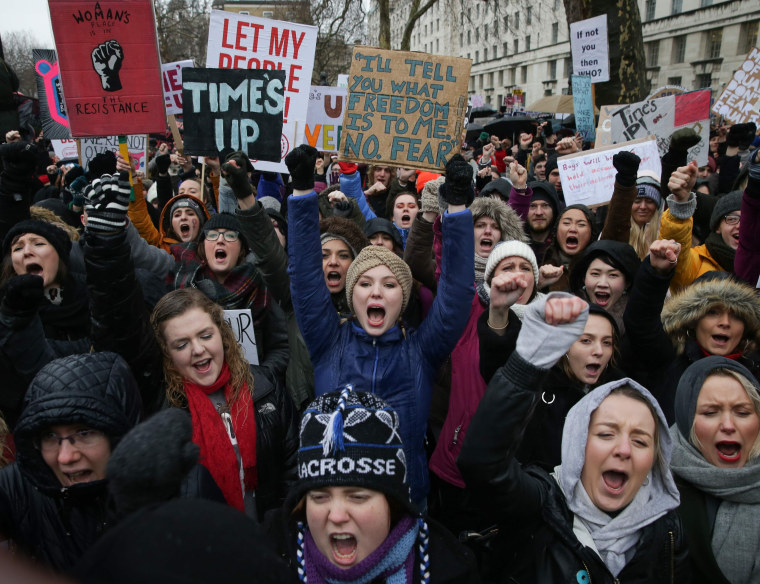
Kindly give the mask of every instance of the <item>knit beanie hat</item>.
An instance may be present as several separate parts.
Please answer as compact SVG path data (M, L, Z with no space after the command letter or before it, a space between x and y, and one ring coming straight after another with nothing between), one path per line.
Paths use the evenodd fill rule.
M65 231L54 225L43 221L35 220L24 220L14 225L8 232L4 240L3 247L4 255L7 256L11 253L12 242L18 236L29 233L35 234L45 238L55 249L59 258L64 264L68 265L70 251L72 246L71 241L68 235Z
M660 179L653 171L645 170L640 170L637 174L636 186L638 190L637 197L644 197L652 199L659 207L662 202L662 197L660 191Z
M364 228L364 233L368 239L378 233L384 233L390 236L393 240L394 244L399 250L403 250L403 243L399 232L392 222L387 219L380 217L375 217L366 222Z
M384 247L376 246L368 246L363 249L350 265L347 272L345 289L349 310L354 312L352 295L354 287L360 275L373 268L382 265L386 266L395 276L402 288L403 294L401 313L405 310L410 297L413 280L410 268L398 255Z
M250 247L237 217L229 213L218 213L211 216L207 222L203 226L202 231L205 238L205 234L212 230L220 229L224 229L238 232L240 240L246 250L250 250Z
M322 245L330 241L338 240L346 244L350 251L352 255L352 259L355 259L357 255L356 251L346 238L340 235L330 232L326 232L321 235L320 240Z
M352 220L344 217L332 216L324 219L320 220L319 225L321 237L328 233L330 237L326 239L322 239L322 243L334 239L339 239L345 243L352 252L352 257L355 259L358 253L369 244L369 242L360 227Z
M414 516L419 514L411 500L407 477L407 466L399 429L400 422L398 414L384 401L371 393L354 391L352 385L346 385L343 389L320 396L307 407L302 417L300 427L300 445L298 453L298 470L299 478L288 499L297 500L310 490L330 486L359 486L382 492L404 506Z
M738 211L741 209L742 197L742 191L733 191L719 198L713 210L710 220L709 227L711 232L715 232L724 216L734 211Z
M499 242L494 248L488 258L485 270L484 286L490 297L490 284L495 270L501 261L506 258L515 256L523 258L530 262L533 270L534 280L534 293L537 288L539 279L539 269L534 252L529 245L520 241L514 240Z
M206 215L201 209L200 205L193 199L186 196L178 196L172 204L169 211L169 220L173 216L174 212L178 209L186 207L194 211L197 216L201 226L204 224Z

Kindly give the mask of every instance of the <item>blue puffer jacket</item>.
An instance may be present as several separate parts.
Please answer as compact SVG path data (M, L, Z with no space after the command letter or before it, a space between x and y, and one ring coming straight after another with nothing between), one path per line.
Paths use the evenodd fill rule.
M417 330L405 331L397 325L379 337L370 336L352 320L341 322L333 306L325 283L322 269L317 195L289 197L289 241L291 293L298 323L309 350L315 373L315 389L317 395L334 390L343 384L350 383L358 390L373 392L388 402L399 413L409 482L414 502L421 502L427 494L429 485L424 440L431 399L434 373L453 349L466 326L474 291L474 243L472 214L468 211L445 215L443 222L443 236L442 274L438 287L438 294L428 315Z

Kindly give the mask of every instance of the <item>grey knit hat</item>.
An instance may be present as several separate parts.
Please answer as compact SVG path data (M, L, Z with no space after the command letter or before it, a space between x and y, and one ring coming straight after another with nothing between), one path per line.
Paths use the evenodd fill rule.
M742 191L733 191L721 197L716 203L711 216L709 226L711 232L715 232L724 216L741 209L742 197Z

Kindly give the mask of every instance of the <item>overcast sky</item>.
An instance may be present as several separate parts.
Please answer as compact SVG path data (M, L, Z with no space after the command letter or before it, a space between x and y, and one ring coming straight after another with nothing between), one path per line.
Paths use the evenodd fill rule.
M48 4L47 0L0 0L0 36L4 39L7 32L18 31L28 33L38 42L34 48L54 48L52 29L50 23Z

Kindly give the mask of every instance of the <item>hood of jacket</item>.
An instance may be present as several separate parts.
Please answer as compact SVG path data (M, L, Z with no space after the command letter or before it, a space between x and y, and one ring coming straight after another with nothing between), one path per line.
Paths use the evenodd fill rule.
M760 300L756 295L755 290L746 285L730 279L718 279L694 283L672 297L665 303L661 318L664 330L671 338L678 354L683 354L688 336L692 334L699 320L715 307L721 307L730 310L735 316L743 321L745 328L743 338L748 341L742 352L746 353L756 348L760 331Z
M501 232L501 241L516 240L527 243L528 239L523 228L523 223L518 214L502 200L492 197L477 197L469 207L473 217L473 224L481 218L485 216L489 217L497 223Z
M57 424L83 424L103 432L108 437L112 451L123 436L139 421L142 405L137 384L126 362L118 354L107 352L74 355L52 361L43 367L33 379L26 393L23 410L17 424L14 437L17 451L17 462L24 477L42 491L52 493L61 491L61 485L34 445L35 440L44 429ZM68 488L70 490L87 487L86 483Z
M171 225L171 214L170 212L172 205L181 199L190 199L198 205L204 214L200 225L199 234L202 229L202 224L211 217L204 203L198 198L192 195L178 195L169 200L161 211L159 223L159 232L164 242L169 245L182 242L178 238L174 236Z

